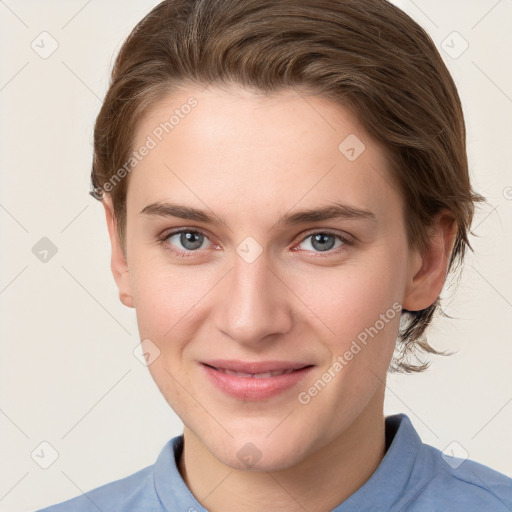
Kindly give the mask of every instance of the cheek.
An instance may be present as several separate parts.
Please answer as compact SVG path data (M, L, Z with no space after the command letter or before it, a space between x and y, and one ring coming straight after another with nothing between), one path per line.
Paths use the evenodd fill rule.
M130 263L130 277L140 335L143 338L153 338L161 350L166 350L171 344L165 341L172 340L173 349L179 350L182 345L180 339L188 338L187 331L193 323L195 314L199 309L194 309L208 290L210 280L201 277L201 272L191 272L190 268L180 267L176 265L170 265L160 260L145 260L141 258Z
M307 307L306 312L310 310L314 315L308 314L313 324L318 326L319 332L324 333L332 352L343 352L348 345L361 334L364 339L364 333L377 323L380 336L393 341L398 328L401 293L403 283L401 255L390 249L387 254L382 250L376 252L374 256L362 258L337 267L316 271L314 277L309 278L296 274L294 278L294 291Z
M163 396L174 411L183 419L196 415L201 417L202 411L193 409L198 405L191 401L186 389L191 389L191 384L187 379L186 362L183 355L201 323L199 316L201 299L207 291L203 280L196 279L195 274L182 268L155 261L148 264L140 258L138 262L132 261L130 270L138 327L141 340L148 339L158 348L158 355L148 367L153 379Z
M401 297L400 292L403 280L400 261L404 256L397 246L378 249L363 258L357 256L336 267L305 267L294 270L283 277L299 301L289 298L298 312L298 320L315 326L321 338L349 341L363 330L373 325ZM159 340L161 345L166 340L173 340L173 347L180 348L192 332L204 320L205 304L216 307L212 302L215 285L223 273L211 268L197 266L192 272L190 266L171 265L159 258L138 257L137 253L130 259L130 279L141 337Z

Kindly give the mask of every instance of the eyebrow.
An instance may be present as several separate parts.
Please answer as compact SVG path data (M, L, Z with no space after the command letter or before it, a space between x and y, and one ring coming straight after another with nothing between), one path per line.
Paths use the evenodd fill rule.
M306 209L288 213L284 215L275 223L271 229L287 225L293 225L337 219L367 219L377 221L374 212L356 207L335 202L331 205L312 209ZM147 205L141 210L140 215L163 217L175 217L193 221L216 225L222 224L228 225L226 219L209 211L169 202L158 202Z

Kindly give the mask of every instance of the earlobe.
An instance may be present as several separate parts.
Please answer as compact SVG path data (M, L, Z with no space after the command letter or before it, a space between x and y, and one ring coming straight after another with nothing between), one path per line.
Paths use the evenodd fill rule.
M439 297L445 282L457 231L457 225L452 216L443 211L436 217L430 232L428 249L422 253L416 251L411 255L409 271L403 304L403 309L411 311L418 311L428 308Z
M111 268L113 276L119 291L119 297L122 303L128 307L134 307L134 303L131 288L127 259L122 248L119 238L117 226L117 221L110 196L105 196L102 201L105 211L105 216L112 248L111 259Z

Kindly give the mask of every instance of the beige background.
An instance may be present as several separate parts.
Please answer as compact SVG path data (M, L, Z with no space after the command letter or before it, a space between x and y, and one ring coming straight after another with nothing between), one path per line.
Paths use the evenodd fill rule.
M134 313L120 304L109 267L109 246L101 205L88 196L93 123L105 91L113 56L135 23L158 2L149 0L0 0L0 44L3 56L0 69L0 180L0 224L2 243L0 266L1 355L0 360L0 511L28 511L54 503L127 475L153 463L167 439L181 433L181 423L161 397L146 368L132 355L138 339ZM512 0L395 1L430 32L446 61L458 85L466 113L471 170L476 188L488 198L489 205L480 209L475 222L474 255L469 255L460 288L446 306L454 320L439 320L431 333L431 342L440 349L458 349L457 355L436 359L426 374L390 377L385 413L406 412L424 440L442 450L446 447L512 476L512 341L511 337L512 299L512 183L511 162L512 72L511 53ZM44 470L30 456L45 440L58 452L58 459ZM45 264L31 250L45 236L58 250ZM51 449L44 445L40 463L51 462ZM39 55L50 50L54 40L59 46L47 59Z

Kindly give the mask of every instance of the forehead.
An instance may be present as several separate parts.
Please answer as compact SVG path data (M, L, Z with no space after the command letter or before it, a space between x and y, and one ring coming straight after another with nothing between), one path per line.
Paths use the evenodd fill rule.
M208 206L222 214L241 214L244 207L253 214L256 206L268 212L284 211L299 203L303 207L336 201L373 210L399 203L400 198L392 179L384 148L367 134L360 122L345 108L326 99L292 90L266 95L239 88L224 89L212 88L205 89L191 88L168 96L157 104L140 122L135 135L134 150L140 153L143 145L149 148L130 173L128 192L128 206L141 209L150 202L180 199L198 207Z

